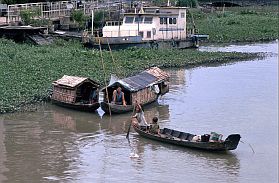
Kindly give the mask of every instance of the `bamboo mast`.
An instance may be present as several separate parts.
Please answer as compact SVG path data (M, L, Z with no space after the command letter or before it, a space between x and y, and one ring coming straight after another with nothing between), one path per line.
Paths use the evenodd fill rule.
M117 65L117 64L113 56L112 52L108 38L107 37L107 42L109 50L112 60L114 66L117 70L118 75L120 73L120 69ZM125 72L126 71L122 70L123 76L125 76Z
M107 88L106 75L104 63L103 58L101 46L100 39L99 37L99 42L98 40L99 46L101 59L103 71L104 72L105 82L106 96L109 108L109 113L111 117L111 109L109 103L108 89Z

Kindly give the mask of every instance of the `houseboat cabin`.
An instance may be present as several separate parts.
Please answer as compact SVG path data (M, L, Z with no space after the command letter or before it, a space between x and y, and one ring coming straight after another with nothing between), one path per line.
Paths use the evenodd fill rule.
M107 22L103 29L103 37L123 37L140 36L143 41L158 40L173 40L171 39L177 40L186 39L187 35L186 26L186 7L143 7L139 12L131 13L125 13L124 16L123 21L120 26L118 23L111 22Z
M157 67L154 67L142 72L135 76L130 77L114 82L107 87L102 90L104 98L104 102L101 103L101 107L105 112L110 113L120 113L127 112L133 110L134 105L136 101L141 104L145 105L156 101L159 95L163 95L169 91L168 81L169 75ZM121 105L117 105L112 103L113 97L113 91L119 87L121 87L123 93L126 101L126 106Z
M71 76L64 75L62 78L57 80L52 83L53 87L53 93L51 97L52 102L54 103L62 106L80 110L87 111L94 111L100 106L99 103L99 87L100 85L96 82L88 78L83 77Z

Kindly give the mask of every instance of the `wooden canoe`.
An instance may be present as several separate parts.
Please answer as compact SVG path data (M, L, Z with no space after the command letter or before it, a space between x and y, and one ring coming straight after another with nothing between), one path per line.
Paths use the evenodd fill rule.
M59 101L52 99L52 103L56 104L56 105L72 109L81 111L90 112L95 112L100 106L101 105L97 102L92 104L76 103L67 103Z
M106 113L109 113L109 110L111 110L111 113L114 114L119 114L129 112L134 110L134 105L126 105L126 106L114 104L113 103L101 102L101 106L102 110ZM157 98L153 100L142 104L142 106L143 106L153 103L157 101Z
M125 113L131 111L133 111L134 105L126 105L126 106L114 104L111 103L101 102L101 106L102 110L106 113L110 113L109 112L110 109L111 113L116 114Z
M142 137L166 143L182 146L184 147L198 149L210 151L223 151L232 150L236 149L241 138L239 134L232 134L228 136L225 140L220 141L208 142L192 141L192 139L195 135L193 134L182 132L176 130L168 129L169 128L160 129L160 135L156 134L152 134L145 130L140 129L138 126L133 123L133 126L136 132Z

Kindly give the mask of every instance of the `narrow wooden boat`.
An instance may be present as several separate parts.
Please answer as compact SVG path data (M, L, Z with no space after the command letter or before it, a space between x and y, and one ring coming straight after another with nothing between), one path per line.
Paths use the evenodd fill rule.
M138 134L143 137L146 138L159 141L165 143L167 143L177 145L189 148L193 148L198 149L210 151L221 151L234 150L236 149L241 138L239 134L232 134L228 136L225 140L215 141L193 141L193 137L197 136L196 135L179 131L166 128L162 129L160 129L160 134L154 134L150 133L146 130L141 129L134 123L133 122L133 127Z
M101 102L101 106L102 110L106 112L107 113L109 113L110 110L112 114L118 114L125 113L131 111L133 111L135 106L133 105L126 105L126 106L114 104L113 103ZM158 99L157 98L153 100L152 100L147 103L143 103L140 105L144 106L154 102Z
M146 105L156 101L160 95L163 95L169 91L169 87L168 83L169 75L157 67L153 67L149 69L142 72L137 75L112 82L106 88L102 89L103 94L104 98L103 102L101 102L101 107L104 112L108 113L112 113L116 114L119 113L123 113L133 111L134 105L133 105L136 101L142 105ZM123 94L124 92L125 100L127 105L126 106L114 104L112 101L113 91L117 89L120 86L122 89Z
M74 76L70 76L64 75L62 78L57 80L52 83L53 85L53 92L51 96L51 101L55 104L60 106L69 108L77 110L89 112L93 112L100 107L100 105L98 101L99 99L99 84L96 82L88 78Z

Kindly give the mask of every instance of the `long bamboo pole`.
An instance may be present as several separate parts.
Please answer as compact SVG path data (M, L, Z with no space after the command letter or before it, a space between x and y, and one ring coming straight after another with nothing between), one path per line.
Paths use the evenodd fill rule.
M121 73L120 72L120 70L123 74L124 77L125 75L125 71L123 70L121 71L119 67L118 67L116 62L113 56L112 52L108 38L107 37L107 42L110 53L113 63L114 66L117 70L117 74Z
M99 46L101 59L103 71L104 72L105 82L106 88L105 86L106 92L106 96L109 108L109 113L111 117L111 109L109 103L108 89L107 88L106 75L104 63L103 58L101 46L100 39L99 37L99 42L98 40Z

